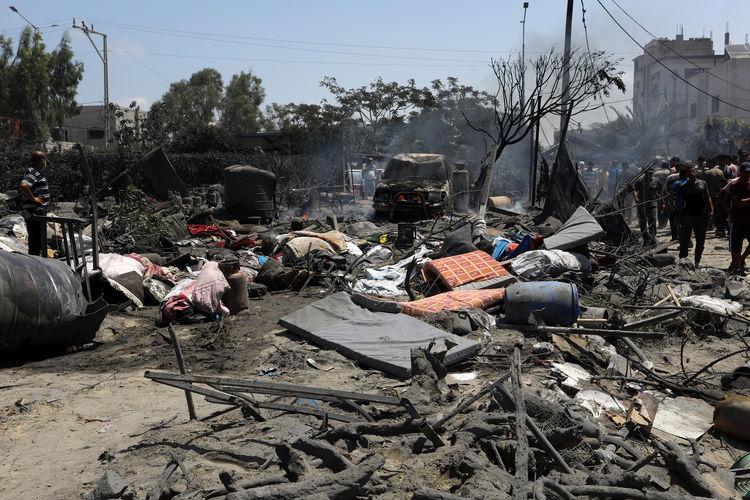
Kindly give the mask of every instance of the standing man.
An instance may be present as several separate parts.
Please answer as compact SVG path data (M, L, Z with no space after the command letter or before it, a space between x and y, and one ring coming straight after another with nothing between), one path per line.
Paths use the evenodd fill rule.
M677 214L679 209L681 206L681 200L679 194L679 188L687 181L686 172L687 165L678 165L678 173L674 173L669 176L667 180L667 186L669 198L669 217L671 237L673 241L678 239L680 234Z
M620 183L619 179L620 175L620 170L618 167L618 160L612 160L610 168L608 170L608 178L607 199L610 199L616 194L617 188Z
M708 168L702 172L702 179L706 182L711 200L715 210L714 224L716 231L716 237L722 238L725 237L726 225L726 215L721 208L721 206L718 202L719 194L722 188L726 185L727 181L722 170L711 160L707 160L706 163Z
M644 177L638 180L635 185L634 197L637 204L637 211L639 224L644 243L646 246L658 244L656 238L658 210L664 205L665 192L660 182L654 178L654 168L649 168L645 173Z
M732 258L732 263L730 267L730 272L739 273L743 273L744 261L750 252L750 245L746 252L742 255L742 245L744 240L750 241L750 163L741 163L741 175L736 181L732 182L728 185L731 203L730 218L731 216L730 235L730 247Z
M46 215L50 200L50 192L46 177L43 172L46 165L46 154L41 151L34 151L31 155L31 165L25 171L20 186L24 199L22 214L26 222L28 235L28 254L42 256L42 243L46 236L46 228L44 223L36 218Z
M695 248L694 261L697 269L703 252L708 221L713 215L713 208L706 183L698 179L695 165L690 165L686 170L687 181L679 187L680 198L682 202L678 208L678 224L680 228L680 238L679 255L680 259L688 257L688 245L693 232L695 236Z
M593 161L589 161L587 165L582 161L579 164L579 172L584 182L588 188L592 197L597 197L599 189L598 180L598 173L594 169L594 165Z

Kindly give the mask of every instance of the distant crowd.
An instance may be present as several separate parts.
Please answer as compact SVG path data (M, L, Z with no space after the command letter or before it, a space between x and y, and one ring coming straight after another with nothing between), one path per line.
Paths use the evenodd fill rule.
M695 163L674 157L667 161L654 160L631 167L630 163L613 161L607 166L598 166L592 161L578 163L579 175L593 197L602 200L609 200L622 190L621 208L626 221L631 224L633 211L637 214L644 245L651 246L658 244L656 236L657 228L669 224L672 240L680 240L679 259L688 258L690 248L694 247L694 264L700 266L707 231L714 228L716 238L728 238L732 261L727 271L744 275L746 258L750 255L750 157L741 148L736 155L722 154L707 158L701 154ZM650 164L640 177L635 176ZM748 241L748 246L742 250L743 241Z

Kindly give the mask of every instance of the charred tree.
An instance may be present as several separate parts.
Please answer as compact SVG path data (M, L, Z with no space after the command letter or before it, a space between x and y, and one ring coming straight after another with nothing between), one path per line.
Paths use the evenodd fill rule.
M497 81L497 89L493 100L495 117L492 127L487 128L472 124L466 116L469 127L483 134L493 146L494 156L483 164L475 188L480 195L475 198L474 210L479 212L481 207L486 204L489 189L484 187L486 183L491 181L492 167L507 147L523 140L544 117L559 116L567 110L568 118L604 106L600 96L608 96L613 86L625 92L625 86L621 77L622 73L616 70L616 62L603 52L584 54L574 51L569 58L551 50L525 65L521 57L511 57L505 60L492 60L491 65ZM562 83L566 64L570 75L567 86ZM528 80L526 76L526 67L530 70Z

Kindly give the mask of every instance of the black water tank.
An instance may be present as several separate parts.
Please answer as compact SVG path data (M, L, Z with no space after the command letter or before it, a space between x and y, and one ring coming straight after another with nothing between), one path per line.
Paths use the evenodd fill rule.
M234 165L224 169L225 201L225 208L239 220L251 218L271 219L273 217L276 177L273 173L246 165Z

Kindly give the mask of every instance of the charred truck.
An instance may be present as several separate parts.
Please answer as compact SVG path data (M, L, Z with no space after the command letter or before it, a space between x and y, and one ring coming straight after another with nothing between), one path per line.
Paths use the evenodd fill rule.
M380 215L391 219L395 217L407 219L431 218L442 214L449 209L451 201L451 173L442 154L398 154L389 160L381 181L376 188L373 198L374 209Z

